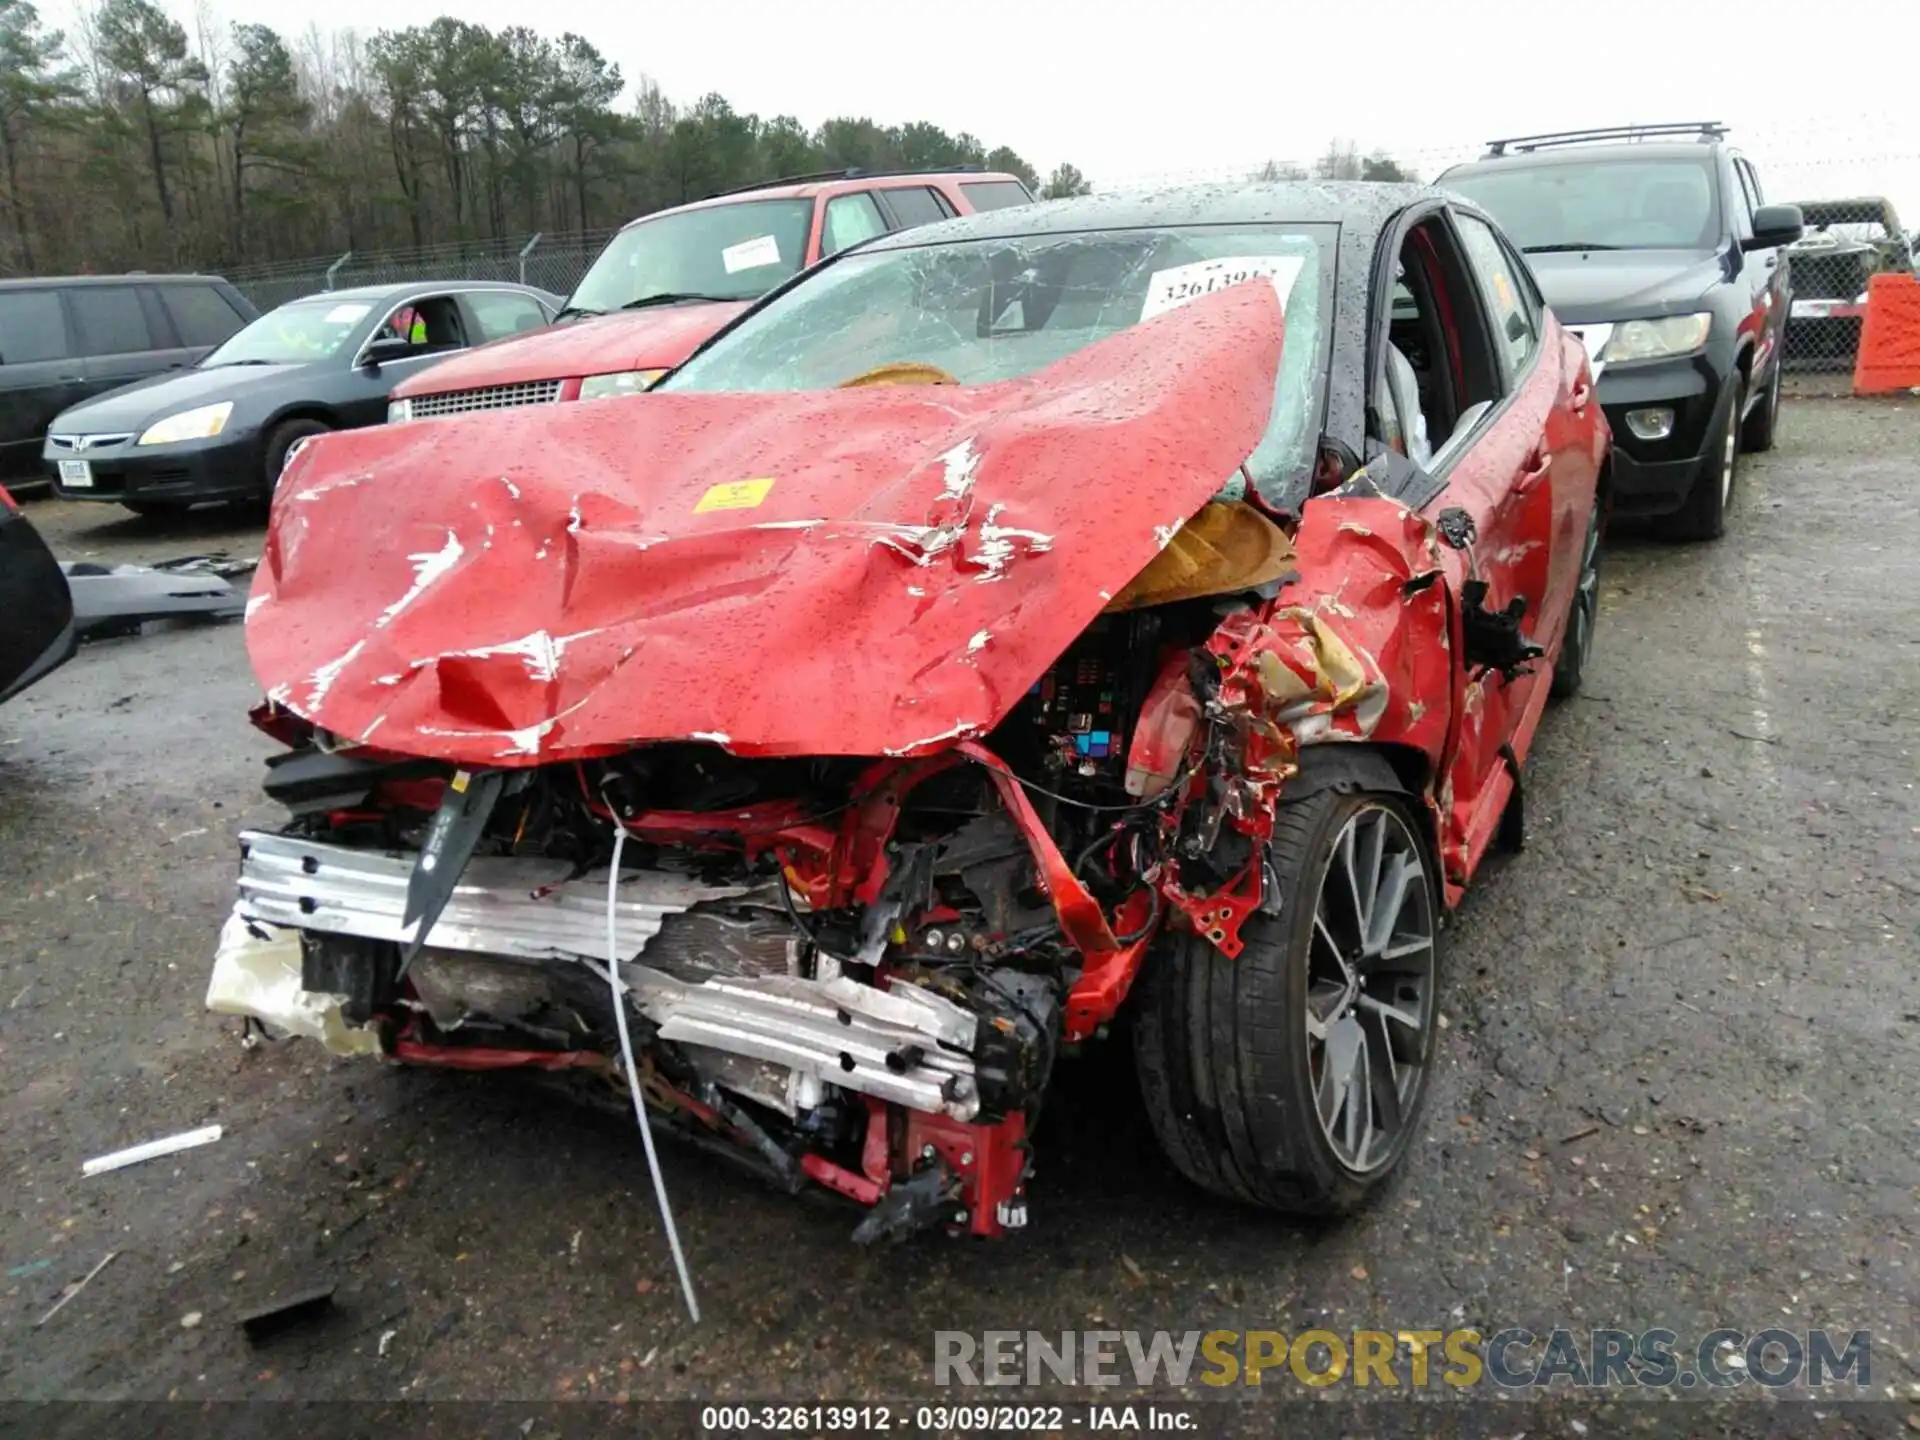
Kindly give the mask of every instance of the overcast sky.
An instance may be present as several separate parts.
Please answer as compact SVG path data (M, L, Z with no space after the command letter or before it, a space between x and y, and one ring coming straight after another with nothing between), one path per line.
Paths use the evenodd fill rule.
M1886 32L1897 6L1849 0L1787 6L1640 0L1492 5L1483 0L1356 0L1320 5L1183 0L1176 4L979 0L933 5L894 0L733 0L529 6L517 0L329 0L324 6L277 0L211 0L218 13L298 32L311 22L366 31L426 22L448 11L493 28L518 23L583 33L631 77L646 73L679 103L718 90L744 112L795 115L810 127L833 114L866 115L885 124L920 118L1015 148L1043 173L1069 159L1103 189L1134 181L1236 174L1270 158L1310 161L1334 134L1393 151L1429 177L1491 136L1629 121L1723 119L1757 164L1770 199L1889 193L1908 226L1920 222L1920 132L1909 36ZM185 19L196 0L162 0Z

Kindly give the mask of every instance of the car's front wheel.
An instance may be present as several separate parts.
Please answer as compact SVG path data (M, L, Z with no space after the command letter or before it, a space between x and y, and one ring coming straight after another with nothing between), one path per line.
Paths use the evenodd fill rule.
M283 422L271 431L267 440L264 455L262 500L270 502L281 475L296 446L304 441L329 432L330 427L321 421L304 418L297 418Z
M1325 789L1281 808L1270 856L1279 892L1278 914L1256 913L1241 929L1246 948L1231 960L1196 933L1168 932L1150 956L1133 1016L1136 1059L1146 1107L1161 1147L1187 1178L1223 1197L1291 1212L1326 1215L1350 1212L1373 1194L1398 1165L1415 1131L1431 1073L1441 941L1436 877L1413 810L1399 795Z
M1741 415L1744 403L1744 379L1736 372L1728 381L1730 393L1726 415L1696 476L1684 505L1668 520L1667 533L1674 538L1691 541L1713 540L1722 537L1735 483L1740 447Z

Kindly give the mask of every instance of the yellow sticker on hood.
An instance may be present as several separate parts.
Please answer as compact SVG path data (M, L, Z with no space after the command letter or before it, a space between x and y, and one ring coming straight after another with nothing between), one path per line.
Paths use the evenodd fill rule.
M755 478L717 484L708 489L694 507L694 513L757 507L763 503L774 483L774 478Z

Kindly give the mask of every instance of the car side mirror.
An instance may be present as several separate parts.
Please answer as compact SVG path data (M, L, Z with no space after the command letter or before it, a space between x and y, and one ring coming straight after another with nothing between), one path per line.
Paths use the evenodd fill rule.
M1804 227L1802 212L1796 204L1773 204L1761 206L1753 215L1754 235L1743 242L1742 249L1747 250L1769 249L1789 245L1802 238Z
M380 337L369 342L363 349L361 362L366 368L377 370L383 364L409 357L416 349L412 342L400 337Z

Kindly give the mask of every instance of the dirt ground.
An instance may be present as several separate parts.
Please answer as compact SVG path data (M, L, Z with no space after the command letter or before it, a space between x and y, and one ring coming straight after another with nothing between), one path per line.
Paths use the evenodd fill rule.
M1453 926L1440 1071L1418 1149L1383 1204L1343 1227L1305 1228L1211 1202L1182 1183L1152 1150L1123 1051L1083 1062L1042 1129L1030 1229L1007 1244L923 1240L871 1253L848 1243L854 1215L773 1195L703 1157L668 1150L667 1175L705 1315L697 1328L683 1316L633 1124L524 1083L335 1061L304 1041L243 1050L237 1025L201 1008L214 937L231 899L237 829L277 820L257 788L267 744L244 721L256 693L237 624L99 643L0 716L0 1398L235 1398L900 1397L929 1391L934 1330L1654 1327L1872 1331L1874 1395L1897 1430L1920 1392L1920 794L1920 405L1801 400L1786 408L1778 450L1746 461L1730 535L1692 549L1622 533L1609 547L1597 651L1583 696L1550 711L1529 771L1528 849L1490 866ZM253 554L259 530L243 516L207 511L165 528L103 508L37 501L29 512L64 558L153 559L217 547ZM316 1282L338 1286L332 1318L254 1350L234 1322L263 1297ZM226 1129L216 1145L85 1180L83 1158L211 1122ZM110 1251L117 1257L48 1324L33 1321Z

